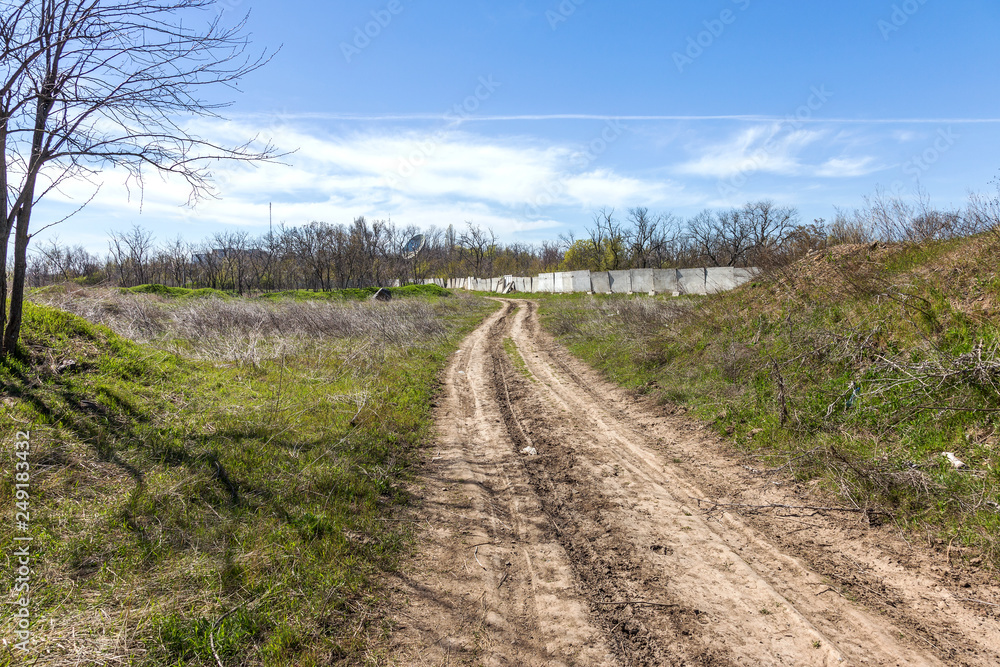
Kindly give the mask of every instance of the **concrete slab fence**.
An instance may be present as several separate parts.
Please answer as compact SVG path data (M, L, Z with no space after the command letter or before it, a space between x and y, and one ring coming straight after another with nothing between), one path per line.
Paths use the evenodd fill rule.
M687 269L637 269L601 272L579 271L544 273L534 277L504 276L493 278L480 278L472 277L446 280L430 279L423 283L445 286L450 289L461 289L506 294L514 291L525 293L584 293L613 294L646 293L682 295L703 295L731 290L752 280L760 271L754 268L740 269L729 267L710 267Z

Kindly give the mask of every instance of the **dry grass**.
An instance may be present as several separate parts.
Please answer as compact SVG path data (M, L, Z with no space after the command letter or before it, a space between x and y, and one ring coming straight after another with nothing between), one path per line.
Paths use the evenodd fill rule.
M211 298L182 301L142 294L136 294L107 289L61 289L42 291L32 297L34 301L76 314L91 322L107 326L117 334L139 343L150 343L192 358L222 361L257 367L264 361L310 349L316 341L360 341L371 354L386 348L405 349L413 345L437 341L447 332L439 317L440 309L426 300L399 300L386 303L366 301L356 302L226 299Z

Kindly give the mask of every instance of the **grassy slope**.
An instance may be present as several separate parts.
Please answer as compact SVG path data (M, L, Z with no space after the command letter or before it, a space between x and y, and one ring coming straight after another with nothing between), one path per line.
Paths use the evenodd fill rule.
M780 466L801 480L811 480L845 502L876 510L973 560L985 553L987 564L1000 564L1000 444L997 427L1000 417L1000 278L995 259L1000 252L996 238L977 238L912 247L838 248L793 267L787 274L718 296L690 299L556 297L543 300L545 323L576 353L616 381L689 408L756 460L755 467ZM942 455L951 451L968 465L956 471Z
M304 665L363 660L367 632L378 632L375 575L392 566L407 542L405 527L391 520L391 507L404 500L396 489L413 449L427 437L437 375L463 336L494 306L481 300L431 298L426 304L444 324L439 334L390 345L350 338L298 342L279 356L251 365L199 361L122 339L106 328L46 306L26 304L24 328L25 357L0 363L4 450L13 453L14 432L31 428L31 533L35 537L34 630L40 648L82 664L215 665L208 640L213 628L216 648L225 665ZM0 505L5 516L13 516L13 456L5 454L0 483ZM0 523L0 549L12 552L13 522ZM2 646L0 664L22 661ZM6 639L12 636L6 618L0 629ZM376 315L395 311L372 303Z

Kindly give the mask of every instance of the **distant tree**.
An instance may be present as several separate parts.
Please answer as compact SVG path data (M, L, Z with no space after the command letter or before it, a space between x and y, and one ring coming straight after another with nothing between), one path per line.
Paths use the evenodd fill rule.
M491 228L484 229L468 220L466 223L467 229L459 236L458 243L467 258L468 267L470 274L479 277L485 277L488 273L492 273L492 259L495 253L497 245L496 235Z
M565 271L584 270L592 269L597 270L594 266L600 266L599 253L591 239L580 239L572 241L565 251L562 262L559 264L558 268Z
M783 247L789 238L798 228L798 212L795 208L779 207L769 200L748 203L741 208L718 211L705 210L688 222L688 239L697 255L705 262L715 266L752 266L771 263L781 256Z
M126 287L150 283L149 271L154 245L154 238L151 232L136 224L126 232L110 232L109 249L111 262L117 271L119 284Z

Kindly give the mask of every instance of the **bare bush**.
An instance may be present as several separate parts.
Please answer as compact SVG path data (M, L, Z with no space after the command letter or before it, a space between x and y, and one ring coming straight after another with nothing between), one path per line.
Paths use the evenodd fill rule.
M119 335L137 341L149 341L164 336L168 332L169 317L163 308L157 303L158 299L106 289L63 288L65 289L52 289L33 295L30 300L58 308L79 316L93 323L106 326Z
M998 186L998 196L991 197L977 193L971 193L966 210L966 217L974 228L980 231L991 231L996 237L1000 239L1000 186Z
M859 210L847 211L838 208L834 220L829 229L829 242L834 245L849 244L864 244L873 242L876 237L869 218L863 214Z
M988 230L996 226L1000 206L995 202L975 194L971 196L969 206L964 210L941 210L932 208L926 191L918 191L912 201L897 195L891 195L879 187L872 195L864 197L864 206L851 211L837 210L837 215L830 227L830 241L834 244L859 244L880 241L890 243L919 243L971 236Z

